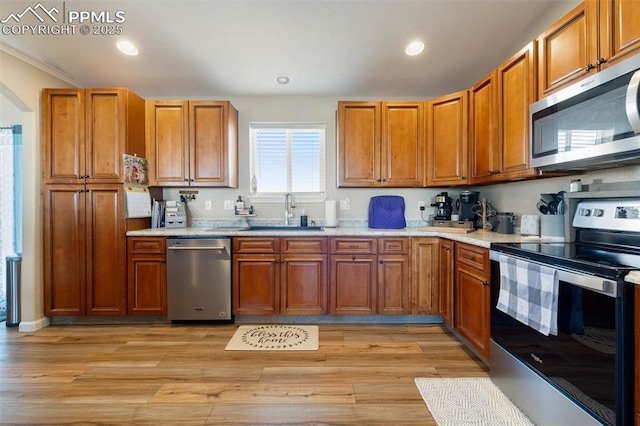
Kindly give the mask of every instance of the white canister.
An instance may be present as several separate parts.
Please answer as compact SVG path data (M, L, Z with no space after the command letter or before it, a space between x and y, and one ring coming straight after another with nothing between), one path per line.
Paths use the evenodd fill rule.
M582 191L582 184L581 179L573 179L570 181L569 188L569 192L578 192Z
M327 199L325 203L325 222L324 226L331 228L337 227L337 204L336 200L331 199Z

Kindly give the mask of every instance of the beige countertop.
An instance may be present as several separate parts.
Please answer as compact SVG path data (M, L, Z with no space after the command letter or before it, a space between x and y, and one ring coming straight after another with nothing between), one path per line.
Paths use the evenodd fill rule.
M476 231L467 233L447 232L438 227L438 231L424 230L420 228L386 229L356 228L352 227L336 228L325 228L321 231L300 230L290 231L277 231L227 230L208 227L189 227L185 228L162 228L128 231L126 236L179 237L210 237L223 236L240 237L263 236L293 237L306 236L320 236L337 237L341 236L370 237L400 236L407 237L438 237L471 244L482 247L489 248L491 243L506 242L538 242L546 240L539 237L524 236L513 234L502 234L494 232L486 232Z

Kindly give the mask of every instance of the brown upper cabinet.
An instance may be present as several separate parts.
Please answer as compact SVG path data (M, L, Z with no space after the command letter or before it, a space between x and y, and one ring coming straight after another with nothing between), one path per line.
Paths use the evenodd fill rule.
M128 89L120 88L89 88L87 89L44 89L42 94L43 110L44 180L44 184L111 183L124 183L124 176L122 155L126 153L144 155L144 117L145 111L144 100Z
M338 141L338 187L424 187L424 102L400 101L384 102L339 101L338 106Z
M571 11L555 24L538 37L539 51L538 78L539 79L538 98L540 99L585 77L620 61L640 51L640 2L627 0L586 0Z
M237 170L238 166L237 148L238 118L238 111L228 101L147 101L147 142L150 164L150 186L170 186L231 187L235 188L238 184Z
M526 178L538 175L537 171L529 167L529 106L535 99L535 42L531 42L470 89L470 164L471 174L469 184L475 184Z
M468 94L466 90L427 101L427 186L460 185L466 185L468 181L467 173L468 133Z

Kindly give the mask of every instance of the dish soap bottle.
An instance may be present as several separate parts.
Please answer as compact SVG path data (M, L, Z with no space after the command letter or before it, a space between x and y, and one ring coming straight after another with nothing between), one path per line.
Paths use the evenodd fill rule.
M238 196L238 198L235 203L235 210L236 214L239 214L244 208L244 202L241 198L241 196Z
M303 227L307 227L308 225L308 216L306 215L306 211L304 208L300 217L300 226Z

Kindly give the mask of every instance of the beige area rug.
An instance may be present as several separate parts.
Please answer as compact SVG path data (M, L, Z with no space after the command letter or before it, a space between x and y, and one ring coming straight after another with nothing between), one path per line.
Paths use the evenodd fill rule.
M489 378L455 378L451 379L437 378L416 378L415 382L429 410L439 426L461 426L479 425L495 426L500 425L521 426L533 426L532 422L511 402Z
M226 346L225 350L234 351L303 351L318 350L318 326L276 325L256 325L254 326L240 326Z

